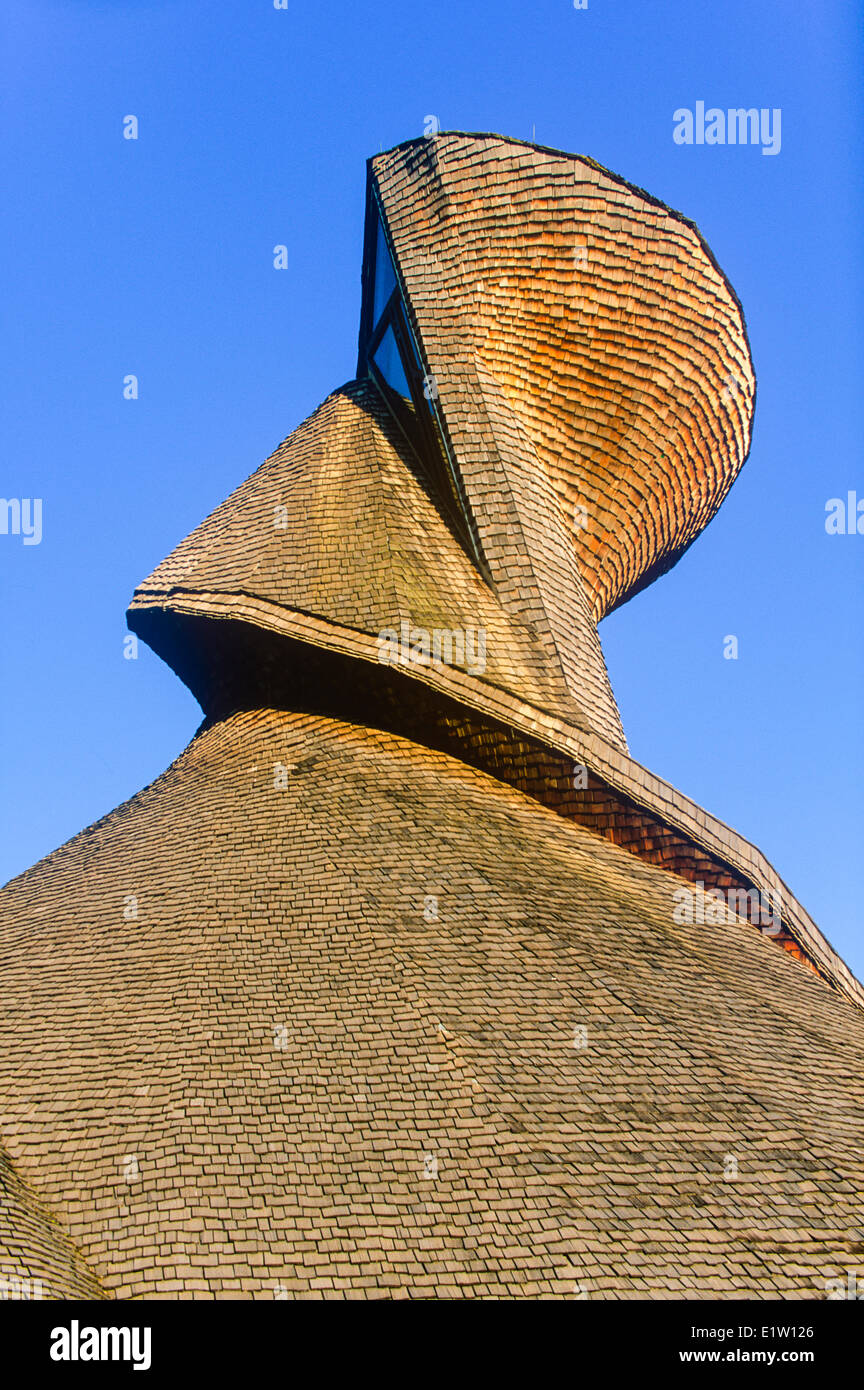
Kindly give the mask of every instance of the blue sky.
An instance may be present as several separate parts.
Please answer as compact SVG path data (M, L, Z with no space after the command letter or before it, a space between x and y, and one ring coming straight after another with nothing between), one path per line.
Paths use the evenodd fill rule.
M590 155L695 219L743 302L759 381L752 456L716 519L674 570L600 626L632 754L758 844L860 977L864 970L857 876L862 844L862 577L864 537L825 534L825 501L855 488L862 497L862 6L849 0L725 0L593 0L578 12L570 0L300 5L277 11L270 0L5 1L0 118L3 214L2 496L43 498L42 544L0 535L0 793L0 881L18 873L157 776L194 733L201 712L178 678L142 645L138 661L123 660L124 612L135 585L355 367L366 156L422 132L429 113L446 129L492 130ZM705 104L782 109L782 150L771 158L752 146L678 146L672 139L674 110ZM289 247L289 270L273 270L273 245ZM122 399L125 374L139 376L139 400ZM139 140L122 139L124 115L138 115ZM739 660L723 660L723 638L738 635Z

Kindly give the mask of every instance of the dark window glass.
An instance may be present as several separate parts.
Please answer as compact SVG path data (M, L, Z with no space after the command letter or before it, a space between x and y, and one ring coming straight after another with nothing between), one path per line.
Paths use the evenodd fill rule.
M388 324L380 343L373 356L374 363L388 385L407 401L411 400L411 394L392 324Z
M381 223L379 220L377 230L376 260L375 265L372 328L376 325L397 283L394 270Z
M438 399L438 385L433 377L426 375L417 351L417 345L414 341L414 335L403 321L403 335L406 340L414 368L419 383L418 390L418 397L424 405L429 417L435 427L435 434L438 435L438 425L435 420L435 410L432 405L433 400Z
M364 336L360 346L358 371L370 374L377 384L394 421L409 446L416 475L474 561L488 579L438 416L436 379L426 374L403 302L379 210L374 206L370 212L375 219L373 264L370 287L368 261L364 266L365 295L371 290L371 310L367 298L364 303Z
M431 387L421 364L414 341L413 335L404 323L403 318L403 335L405 339L416 376L422 384L424 401L431 414L430 397L426 393Z

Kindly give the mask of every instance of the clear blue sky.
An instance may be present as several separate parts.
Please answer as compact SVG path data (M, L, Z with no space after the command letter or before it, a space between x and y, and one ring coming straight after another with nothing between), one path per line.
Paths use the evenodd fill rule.
M430 113L446 128L497 131L590 155L696 220L744 304L759 381L753 454L716 520L675 569L600 627L632 754L759 845L860 977L864 970L858 877L862 840L862 536L826 536L825 501L864 488L862 465L862 5L851 0L594 0L578 12L570 0L300 4L276 11L271 0L5 0L2 19L3 448L0 496L43 498L43 541L36 547L0 534L0 676L2 680L0 880L16 874L156 777L195 732L200 711L177 677L142 645L139 661L123 660L124 612L134 586L334 388L354 374L366 155L421 133ZM772 158L753 147L676 146L672 138L674 109L706 105L782 108L782 151ZM139 375L140 399L122 400L125 374ZM291 268L273 270L272 247L287 244ZM125 114L140 119L138 142L121 138ZM723 636L739 636L739 660L723 660Z

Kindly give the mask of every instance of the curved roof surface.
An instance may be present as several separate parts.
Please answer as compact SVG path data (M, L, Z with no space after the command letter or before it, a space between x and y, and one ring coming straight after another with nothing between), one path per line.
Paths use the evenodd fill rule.
M179 611L250 622L287 634L308 615L326 623L333 644L353 651L360 635L375 643L383 631L400 633L403 621L413 630L469 633L469 644L483 631L483 658L435 669L408 663L406 669L449 685L461 672L460 689L492 687L584 727L596 727L619 748L625 743L596 631L576 576L565 650L570 662L570 684L553 638L525 605L504 607L498 592L486 583L444 521L413 468L412 456L371 381L353 382L333 393L279 448L138 587L129 610L130 626L140 628L142 615L149 614L148 641ZM195 690L207 709L210 692Z
M629 757L597 636L596 619L674 561L715 510L747 451L753 380L738 303L692 225L589 161L495 137L445 136L400 147L371 161L370 218L382 216L395 263L388 303L397 348L409 314L423 359L401 405L373 374L337 391L136 590L128 620L194 690L208 717L186 750L158 780L0 891L4 1005L0 1018L0 1266L45 1279L48 1297L525 1296L821 1298L861 1241L864 991L757 849ZM438 377L438 424L416 390L420 369ZM779 913L768 940L750 909L751 888ZM438 661L418 657L418 632L454 638ZM427 445L437 427L443 456L424 454L412 429L421 419Z
M478 429L494 391L512 408L567 521L595 619L599 619L673 564L713 516L747 456L756 384L740 305L694 224L591 160L497 136L448 132L407 142L369 160L370 172L429 369L435 376L453 447L485 546L494 551L497 539L482 500L489 465L486 432Z
M98 1279L70 1237L68 1227L72 1211L82 1211L81 1193L68 1192L68 1205L61 1205L59 1212L49 1211L40 1195L20 1176L4 1147L0 1143L0 1301L12 1300L73 1299L93 1300L105 1297ZM4 1134L11 1135L18 1130L5 1105L0 1128ZM32 1121L34 1108L32 1102L21 1117L28 1128ZM39 1188L42 1193L52 1185L39 1174Z
M71 1238L112 1296L290 1296L572 1296L580 1284L591 1297L822 1297L860 1234L864 1157L852 1140L863 1124L864 1016L812 973L739 920L714 929L674 923L670 909L680 878L638 859L459 759L366 726L279 710L240 712L204 730L157 781L0 892L4 993L0 1040L4 1120L19 1168L64 1217ZM137 918L123 917L128 894L137 895Z

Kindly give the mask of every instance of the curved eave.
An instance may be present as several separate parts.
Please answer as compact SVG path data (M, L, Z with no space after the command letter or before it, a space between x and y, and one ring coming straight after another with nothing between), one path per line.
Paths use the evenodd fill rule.
M722 864L772 902L782 903L782 924L818 973L858 1006L864 1008L864 989L759 849L597 733L581 728L455 667L397 666L399 676L422 684L460 706L538 742L586 769L604 784ZM279 607L248 596L213 593L161 593L138 590L127 613L128 626L171 664L174 620L186 617L227 624L239 624L382 669L375 637L292 609Z

